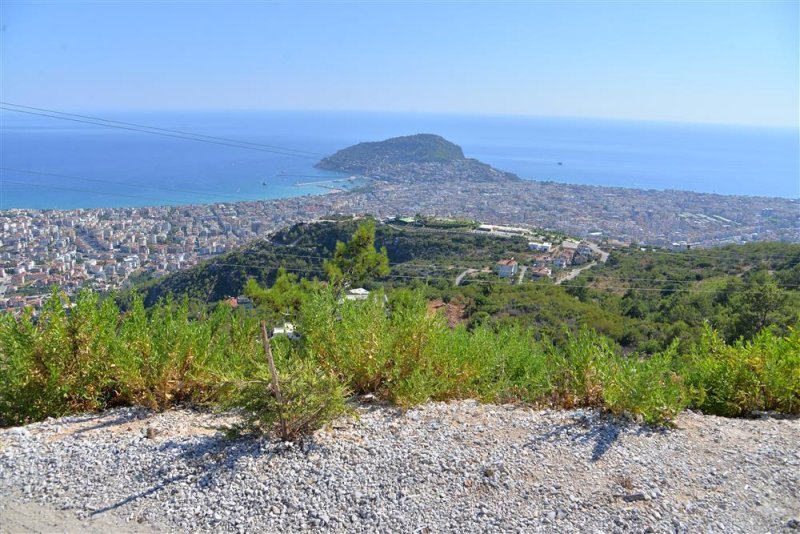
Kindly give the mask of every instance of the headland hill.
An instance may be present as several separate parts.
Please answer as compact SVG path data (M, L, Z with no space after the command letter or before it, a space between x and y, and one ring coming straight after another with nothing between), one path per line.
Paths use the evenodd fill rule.
M464 155L461 147L433 134L420 134L354 145L319 161L318 168L364 177L366 185L351 190L283 199L194 205L60 210L12 209L0 213L2 232L0 302L8 306L10 296L37 295L55 283L69 292L86 285L103 290L116 289L141 273L158 276L190 267L209 257L231 251L295 223L321 219L334 214L371 214L379 219L418 214L446 218L469 219L485 223L548 229L599 242L681 248L710 247L759 241L800 242L800 202L796 199L723 195L673 190L647 190L524 180Z

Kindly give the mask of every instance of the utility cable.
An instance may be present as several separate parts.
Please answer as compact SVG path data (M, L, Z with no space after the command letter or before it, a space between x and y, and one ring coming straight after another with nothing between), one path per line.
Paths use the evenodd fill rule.
M0 109L14 112L40 116L105 127L151 134L166 137L197 141L212 144L259 151L271 153L284 156L296 157L310 159L319 159L317 155L312 155L290 152L289 151L294 149L274 149L248 145L241 142L230 142L216 141L212 139L205 139L190 135L185 135L162 132L127 126L87 120L38 112L19 109L14 109L0 104Z
M320 157L325 157L326 154L284 147L275 146L216 136L212 136L179 130L152 126L91 116L53 110L0 101L0 106L8 106L58 115L66 117L71 117L104 122L102 123L114 124L183 135L218 141L228 142L256 147L297 153L298 155Z

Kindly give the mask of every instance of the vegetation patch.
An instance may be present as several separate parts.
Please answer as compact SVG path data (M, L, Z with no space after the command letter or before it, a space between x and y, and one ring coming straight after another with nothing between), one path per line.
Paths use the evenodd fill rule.
M119 311L114 299L100 300L96 294L84 292L72 303L55 289L38 317L28 311L19 317L7 313L0 316L0 425L12 425L118 405L141 405L160 410L182 402L243 409L250 428L273 433L277 422L286 427L283 436L293 438L307 434L345 411L345 400L352 394L371 394L404 407L429 401L473 398L495 403L520 402L538 406L570 407L591 406L649 423L666 423L687 406L718 415L737 416L764 410L800 414L800 333L793 327L766 326L750 337L730 342L708 324L698 340L687 344L676 338L666 349L648 353L625 353L613 339L586 326L562 329L558 340L521 321L481 321L453 326L442 313L429 313L429 295L422 289L374 287L365 299L345 299L347 288L385 276L387 251L376 251L375 227L368 224L358 229L348 243L333 244L336 252L326 266L331 282L309 281L283 270L270 288L247 284L256 309L235 308L222 301L211 309L192 310L187 299L177 302L167 298L146 310L143 298L134 295L126 312ZM270 340L281 397L277 394L259 326L262 320L276 326L291 321L297 336L277 336Z

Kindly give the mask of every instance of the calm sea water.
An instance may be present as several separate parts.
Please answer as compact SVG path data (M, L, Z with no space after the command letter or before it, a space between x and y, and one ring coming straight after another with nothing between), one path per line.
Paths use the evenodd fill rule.
M800 134L798 130L596 120L400 114L261 112L203 113L175 113L99 114L105 118L295 149L325 155L354 143L422 132L440 134L463 147L465 154L527 179L583 184L800 198ZM38 117L2 112L0 158L3 169L0 196L2 208L47 208L106 207L196 203L278 198L325 192L319 185L302 185L341 177L337 174L313 169L318 156L295 157ZM60 175L26 174L18 170Z

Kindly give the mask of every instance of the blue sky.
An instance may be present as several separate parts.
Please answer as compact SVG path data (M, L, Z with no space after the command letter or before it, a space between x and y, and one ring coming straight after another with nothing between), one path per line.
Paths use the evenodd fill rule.
M112 0L77 2L4 0L2 6L2 101L64 110L193 109L268 109L398 111L600 117L767 125L798 127L800 91L800 42L798 36L798 2L540 2L473 3L384 2L304 3L169 1L116 2Z

